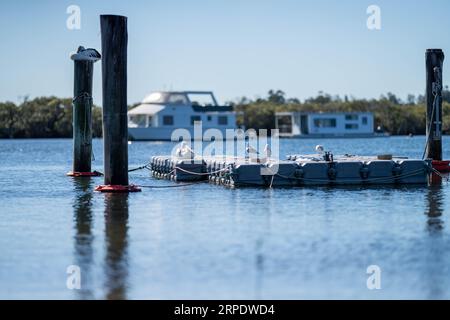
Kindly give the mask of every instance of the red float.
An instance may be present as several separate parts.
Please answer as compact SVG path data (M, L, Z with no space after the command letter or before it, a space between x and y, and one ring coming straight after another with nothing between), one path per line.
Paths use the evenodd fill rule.
M72 171L67 173L67 176L76 177L89 177L102 176L102 173L96 171L92 172L74 172Z
M134 185L123 186L121 185L100 185L95 188L95 191L107 193L117 193L136 192L140 192L141 190L138 186Z
M447 160L443 161L433 160L432 163L433 168L440 172L450 172L450 161Z

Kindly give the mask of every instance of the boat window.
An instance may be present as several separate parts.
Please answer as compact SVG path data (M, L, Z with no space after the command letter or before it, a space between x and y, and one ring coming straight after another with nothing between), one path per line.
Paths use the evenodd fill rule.
M167 115L165 116L163 116L163 125L173 125L174 123L174 121L173 116Z
M345 128L351 130L358 129L358 124L347 124L346 123Z
M197 106L216 106L216 104L211 93L187 93L187 95L192 105Z
M193 125L196 123L194 122L201 121L201 116L191 116L191 125Z
M188 101L185 95L183 94L170 94L170 95L167 101L170 104L183 105L187 105L188 103Z
M218 116L218 124L221 125L228 125L228 117L226 116Z
M336 127L336 119L334 118L322 118L318 119L314 119L314 126L318 128L332 128Z
M358 120L358 115L356 114L346 114L345 117L346 120Z
M207 117L207 121L211 121L212 119L212 118L209 114Z
M292 116L288 115L284 115L282 116L278 116L277 119L277 128L278 128L280 133L292 133Z
M362 123L363 125L367 125L368 123L368 119L365 115L363 118L362 116Z
M137 114L139 115L130 115L129 118L129 122L130 122L129 126L132 127L146 127L147 125L147 116L145 115L141 115Z

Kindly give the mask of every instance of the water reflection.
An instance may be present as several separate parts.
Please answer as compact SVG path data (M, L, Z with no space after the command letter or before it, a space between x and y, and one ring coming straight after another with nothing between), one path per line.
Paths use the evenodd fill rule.
M264 250L263 245L263 239L261 238L257 240L256 245L255 271L255 299L257 300L261 300L262 298L263 289L264 269L264 263L265 257L263 251Z
M74 245L75 264L79 266L81 270L81 289L75 291L79 299L93 299L91 271L94 257L93 244L94 236L92 232L93 217L92 210L92 194L93 182L88 178L83 178L81 179L74 179L75 198L73 203L75 228Z
M276 193L275 189L268 189L264 194L264 198L266 198L268 202L268 210L261 216L259 232L256 240L255 253L255 299L259 300L263 299L264 289L265 266L267 257L266 258L265 251L266 251L265 244L270 239L271 231L271 222L277 207L274 201Z
M105 299L119 300L127 298L128 259L128 194L105 194L105 238L106 250L104 272L106 279L104 284L106 291Z
M430 185L427 195L427 201L426 214L428 218L427 222L427 226L428 230L432 233L439 231L443 229L443 220L441 219L443 212L443 207L444 195L441 183L436 185Z
M269 203L266 210L261 213L252 214L253 210L248 208L248 199L254 200L254 197L260 197L259 188L247 188L249 189L239 188L226 191L230 191L232 201L230 203L234 205L233 210L229 210L230 214L232 214L232 221L233 225L243 225L248 214L253 215L254 221L251 234L256 236L252 239L255 241L253 253L254 254L252 262L253 295L253 299L259 300L263 299L264 289L265 266L267 258L265 244L271 236L271 224L274 214L278 209L274 202L277 191L274 189L268 189L263 191L263 201L268 201Z
M439 299L445 296L446 287L446 281L447 277L443 271L445 267L446 246L444 238L442 236L442 232L444 228L444 224L442 217L444 210L444 195L441 184L436 184L430 186L426 196L426 202L427 230L431 236L428 240L426 258L426 273L425 271L426 282L428 286L428 299Z

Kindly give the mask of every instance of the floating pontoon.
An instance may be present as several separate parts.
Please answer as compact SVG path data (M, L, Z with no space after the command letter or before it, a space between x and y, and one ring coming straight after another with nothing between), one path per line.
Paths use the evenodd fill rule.
M215 156L211 157L194 157L190 160L174 156L154 156L151 160L151 170L154 177L169 179L177 181L195 181L208 180L215 183L230 186L272 186L293 187L319 185L353 185L394 184L428 184L428 176L431 171L431 162L427 160L419 160L403 158L394 158L382 161L382 157L367 157L348 155L338 156L315 154L313 155L290 155L285 160L261 159L251 159L240 157Z

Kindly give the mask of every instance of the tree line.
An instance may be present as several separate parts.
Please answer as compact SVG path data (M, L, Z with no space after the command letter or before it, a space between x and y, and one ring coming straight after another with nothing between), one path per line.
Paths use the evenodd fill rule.
M426 101L424 95L415 96L411 94L407 96L406 102L392 93L388 93L379 97L378 99L359 99L347 96L341 97L319 92L317 96L306 99L302 102L296 98L287 98L284 92L280 90L270 90L265 98L261 98L251 99L243 97L233 105L238 113L238 121L240 125L244 125L246 128L263 129L273 128L275 120L275 113L287 111L314 112L372 112L374 115L375 129L379 128L394 135L425 134L426 128ZM443 108L443 129L444 133L450 133L450 92L447 85L442 92Z
M25 99L19 106L11 102L0 103L0 138L68 138L72 137L72 117L73 111L71 98L44 97L40 97L32 100ZM102 131L102 115L101 108L94 106L92 111L93 127L93 137L101 137Z
M418 134L425 134L425 120L426 114L425 97L410 95L404 101L391 92L376 99L358 99L346 96L342 97L319 92L316 96L301 101L296 98L287 98L285 93L280 90L270 90L266 97L253 99L243 97L237 101L231 103L238 114L238 125L243 125L247 128L262 129L269 129L274 128L276 112L287 111L318 112L339 112L368 111L374 113L375 128L380 127L385 131L395 135ZM39 97L32 100L27 99L19 105L9 102L0 103L0 138L72 138L72 99L68 98L46 97ZM443 127L444 133L450 133L450 90L446 86L443 92ZM101 137L102 131L102 112L100 107L94 105L92 114L93 124L93 137Z

